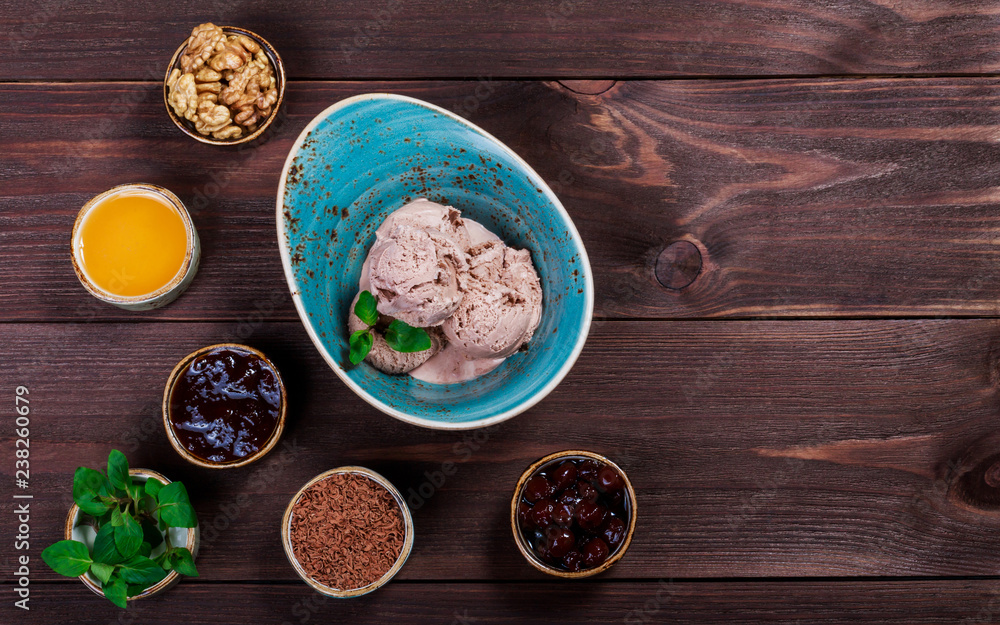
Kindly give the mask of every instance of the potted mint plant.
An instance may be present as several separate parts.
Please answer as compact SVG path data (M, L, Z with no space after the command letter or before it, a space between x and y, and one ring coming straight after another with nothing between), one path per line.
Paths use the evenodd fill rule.
M75 503L67 517L65 539L46 548L41 555L48 566L61 575L80 578L92 591L105 597L119 607L126 608L127 600L160 594L178 582L181 575L198 576L194 561L198 544L198 521L183 483L170 481L158 473L144 469L129 469L126 457L120 451L114 450L109 454L107 474L81 466L74 474L73 495Z

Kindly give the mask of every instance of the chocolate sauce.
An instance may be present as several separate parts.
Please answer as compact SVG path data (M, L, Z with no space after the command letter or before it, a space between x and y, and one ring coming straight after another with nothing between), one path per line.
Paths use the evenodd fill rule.
M269 364L254 353L227 347L221 347L195 357L177 378L170 393L170 421L180 443L196 457L212 463L227 463L241 460L258 452L266 445L278 425L282 396L278 374Z

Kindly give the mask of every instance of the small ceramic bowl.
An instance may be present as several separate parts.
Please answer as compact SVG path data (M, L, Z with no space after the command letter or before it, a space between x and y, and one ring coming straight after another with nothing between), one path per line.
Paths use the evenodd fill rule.
M605 571L622 558L630 545L636 524L637 510L635 491L625 472L615 463L603 455L583 450L567 450L548 455L538 460L526 469L516 484L511 502L510 522L515 542L520 552L533 567L547 574L562 578L575 579L589 577ZM518 521L518 506L527 481L542 467L565 459L591 459L611 467L620 475L623 481L628 503L629 520L624 539L617 549L601 564L594 568L574 572L562 570L540 560L521 532Z
M90 526L77 527L83 513L77 505L73 503L65 523L64 536L65 540L76 540L84 543L92 552L96 534ZM196 557L200 541L200 530L197 526L193 528L170 528L171 543L176 546L183 545ZM159 595L177 584L182 576L175 571L170 571L164 579L137 595L128 597L127 601ZM158 472L146 469L137 468L128 470L135 483L142 483L151 478L156 479L165 485L172 482ZM100 581L89 572L78 577L91 591L100 596L104 596ZM161 545L154 549L151 555L155 557L165 548Z
M395 576L404 565L412 549L414 538L414 528L411 514L400 493L391 482L377 472L358 466L344 466L327 471L317 476L308 482L293 496L284 513L281 524L281 540L287 558L300 578L320 594L335 598L352 598L367 594L383 586ZM291 541L291 523L294 506L305 491L313 485L333 475L346 473L364 476L386 489L397 503L403 518L405 536L403 545L392 567L379 579L364 587L353 589L337 589L319 583L308 575L295 556Z
M242 344L224 343L201 348L184 357L174 368L168 377L164 392L162 403L163 424L170 444L179 455L189 462L203 468L212 469L227 469L241 467L257 461L273 449L282 435L287 413L287 392L277 367L260 351ZM274 371L281 394L280 410L277 424L273 433L264 445L256 452L241 459L228 462L210 462L195 455L185 447L178 437L172 425L170 414L170 399L174 385L179 377L193 360L199 356L219 348L226 348L245 353L254 355L262 360Z
M200 134L196 131L193 123L177 115L168 101L169 93L167 82L173 69L180 67L180 58L187 46L187 38L175 52L168 65L163 86L163 93L164 103L169 116L176 126L190 137L200 142L212 145L236 145L246 143L254 140L261 136L278 115L284 96L286 81L285 71L280 57L271 44L254 32L241 28L230 26L220 26L226 35L242 35L246 36L258 44L268 58L274 71L278 96L271 113L255 131L235 139L222 140Z
M473 429L498 423L529 409L554 389L567 374L583 348L592 320L594 288L586 250L570 216L547 184L523 159L491 135L450 111L416 99L392 94L368 94L345 99L327 109L307 125L288 154L277 192L278 243L287 280L296 308L309 336L329 366L362 399L384 413L411 424L438 429ZM355 367L349 362L348 315L375 231L390 213L419 197L452 206L498 235L509 246L529 250L544 292L541 322L524 352L510 356L496 369L471 381L444 385L430 384L406 375L386 375L364 362Z
M139 311L155 309L170 303L186 290L193 280L199 266L201 249L198 235L190 215L182 201L172 192L162 187L146 183L132 183L117 186L90 199L81 209L75 221L72 234L72 256L75 273L82 284L93 296L100 300L127 310ZM183 221L186 232L187 245L185 257L180 269L173 279L162 287L151 293L137 296L122 296L111 293L97 286L85 271L82 257L81 232L82 225L92 210L107 199L127 195L152 195L174 209Z

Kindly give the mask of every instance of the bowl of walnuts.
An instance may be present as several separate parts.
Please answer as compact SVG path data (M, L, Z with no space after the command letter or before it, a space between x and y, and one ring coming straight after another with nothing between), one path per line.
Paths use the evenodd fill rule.
M283 100L285 81L284 69L278 54L268 42L253 32L241 28L204 23L195 27L189 37L175 52L168 67L164 83L164 100L169 116L183 132L201 142L216 145L234 145L254 140L262 134L275 118Z

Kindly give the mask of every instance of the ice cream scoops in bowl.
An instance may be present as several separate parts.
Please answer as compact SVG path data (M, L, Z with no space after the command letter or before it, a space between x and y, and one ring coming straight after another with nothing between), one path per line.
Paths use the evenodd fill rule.
M468 429L496 423L525 411L546 396L565 376L583 348L593 313L593 283L585 249L568 214L541 178L511 150L476 126L438 107L404 96L372 94L343 100L317 116L300 135L286 161L278 193L278 236L285 272L298 312L316 347L335 373L362 398L383 412L412 424L445 429Z
M540 281L528 251L508 247L500 238L478 223L461 217L459 210L421 198L391 213L375 232L375 241L362 268L358 295L350 310L348 325L354 365L362 359L389 375L407 373L419 380L436 384L453 384L472 380L498 367L505 359L528 345L541 319L543 298ZM408 328L407 335L421 339L417 344L399 344L399 332L390 328ZM370 328L370 339L362 333Z

